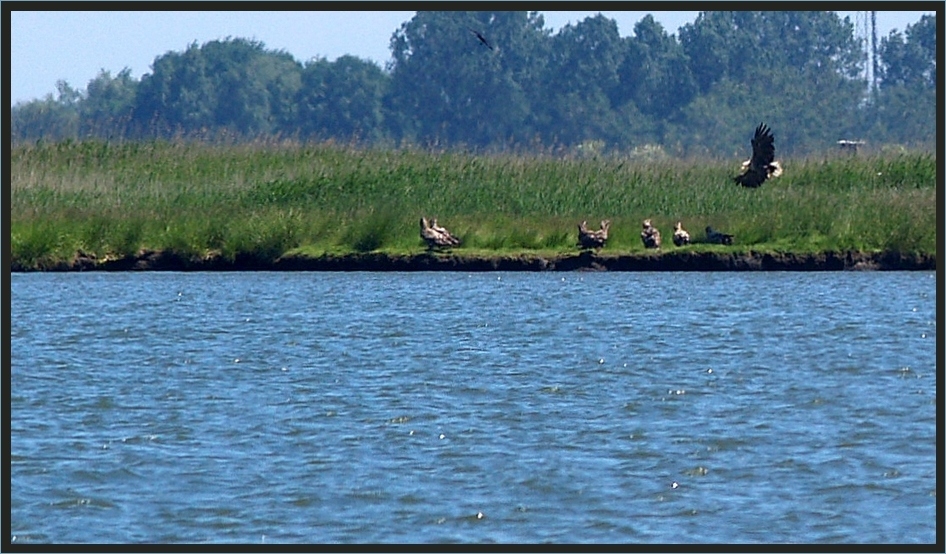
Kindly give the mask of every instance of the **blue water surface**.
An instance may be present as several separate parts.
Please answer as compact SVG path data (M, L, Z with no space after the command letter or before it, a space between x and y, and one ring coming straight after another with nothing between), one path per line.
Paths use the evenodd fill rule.
M11 514L13 541L28 543L231 542L242 543L932 543L936 537L936 280L933 272L716 273L141 273L12 274L11 457Z

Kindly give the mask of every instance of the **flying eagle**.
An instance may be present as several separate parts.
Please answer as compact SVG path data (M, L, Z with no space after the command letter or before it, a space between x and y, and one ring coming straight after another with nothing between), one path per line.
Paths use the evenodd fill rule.
M475 35L481 43L487 47L491 50L494 50L493 46L492 46L480 32L472 28L468 27L469 31Z
M661 244L661 239L659 231L654 227L652 226L650 218L643 221L643 229L641 233L641 238L645 248L660 248Z
M735 182L745 187L756 188L762 185L767 178L780 176L782 172L779 162L774 160L775 151L774 146L774 138L769 127L760 122L751 141L752 147L752 157L742 163L742 172L734 178Z

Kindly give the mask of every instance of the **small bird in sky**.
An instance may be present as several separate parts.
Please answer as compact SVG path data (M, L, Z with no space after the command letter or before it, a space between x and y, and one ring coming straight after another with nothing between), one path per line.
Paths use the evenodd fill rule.
M475 35L479 40L480 42L491 50L494 50L493 46L492 46L480 32L472 28L468 27L469 31Z

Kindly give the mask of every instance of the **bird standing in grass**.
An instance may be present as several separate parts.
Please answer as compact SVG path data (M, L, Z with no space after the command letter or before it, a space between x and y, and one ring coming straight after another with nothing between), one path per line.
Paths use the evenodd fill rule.
M659 231L654 227L652 226L651 219L645 219L643 222L643 229L641 233L641 238L645 248L659 249L661 245L661 239Z
M674 227L674 231L672 239L674 244L679 247L690 243L690 236L688 232L682 228L682 223L678 221Z
M610 224L610 220L602 220L600 224L600 229L596 231L588 230L586 221L581 222L578 226L578 235L579 241L578 246L583 249L601 249L607 241Z

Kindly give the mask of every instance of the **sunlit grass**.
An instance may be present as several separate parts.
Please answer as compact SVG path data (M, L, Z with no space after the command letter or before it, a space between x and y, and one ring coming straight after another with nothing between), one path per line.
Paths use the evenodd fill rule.
M730 180L738 161L636 161L629 158L573 159L544 156L489 156L409 150L363 150L328 144L313 145L256 143L224 146L178 142L114 143L87 141L14 146L11 155L11 241L13 258L26 266L43 260L68 259L79 249L99 255L125 256L145 247L198 257L214 251L231 260L239 254L269 260L295 248L310 252L420 252L425 248L417 233L420 216L435 217L464 241L456 250L510 252L575 252L576 224L585 219L594 228L602 218L612 219L611 237L603 252L645 252L639 238L641 220L651 218L669 246L673 223L680 220L698 242L706 224L736 235L735 250L806 252L829 250L935 252L936 159L924 153L783 161L785 175L754 190L740 188ZM723 248L695 244L694 249Z

